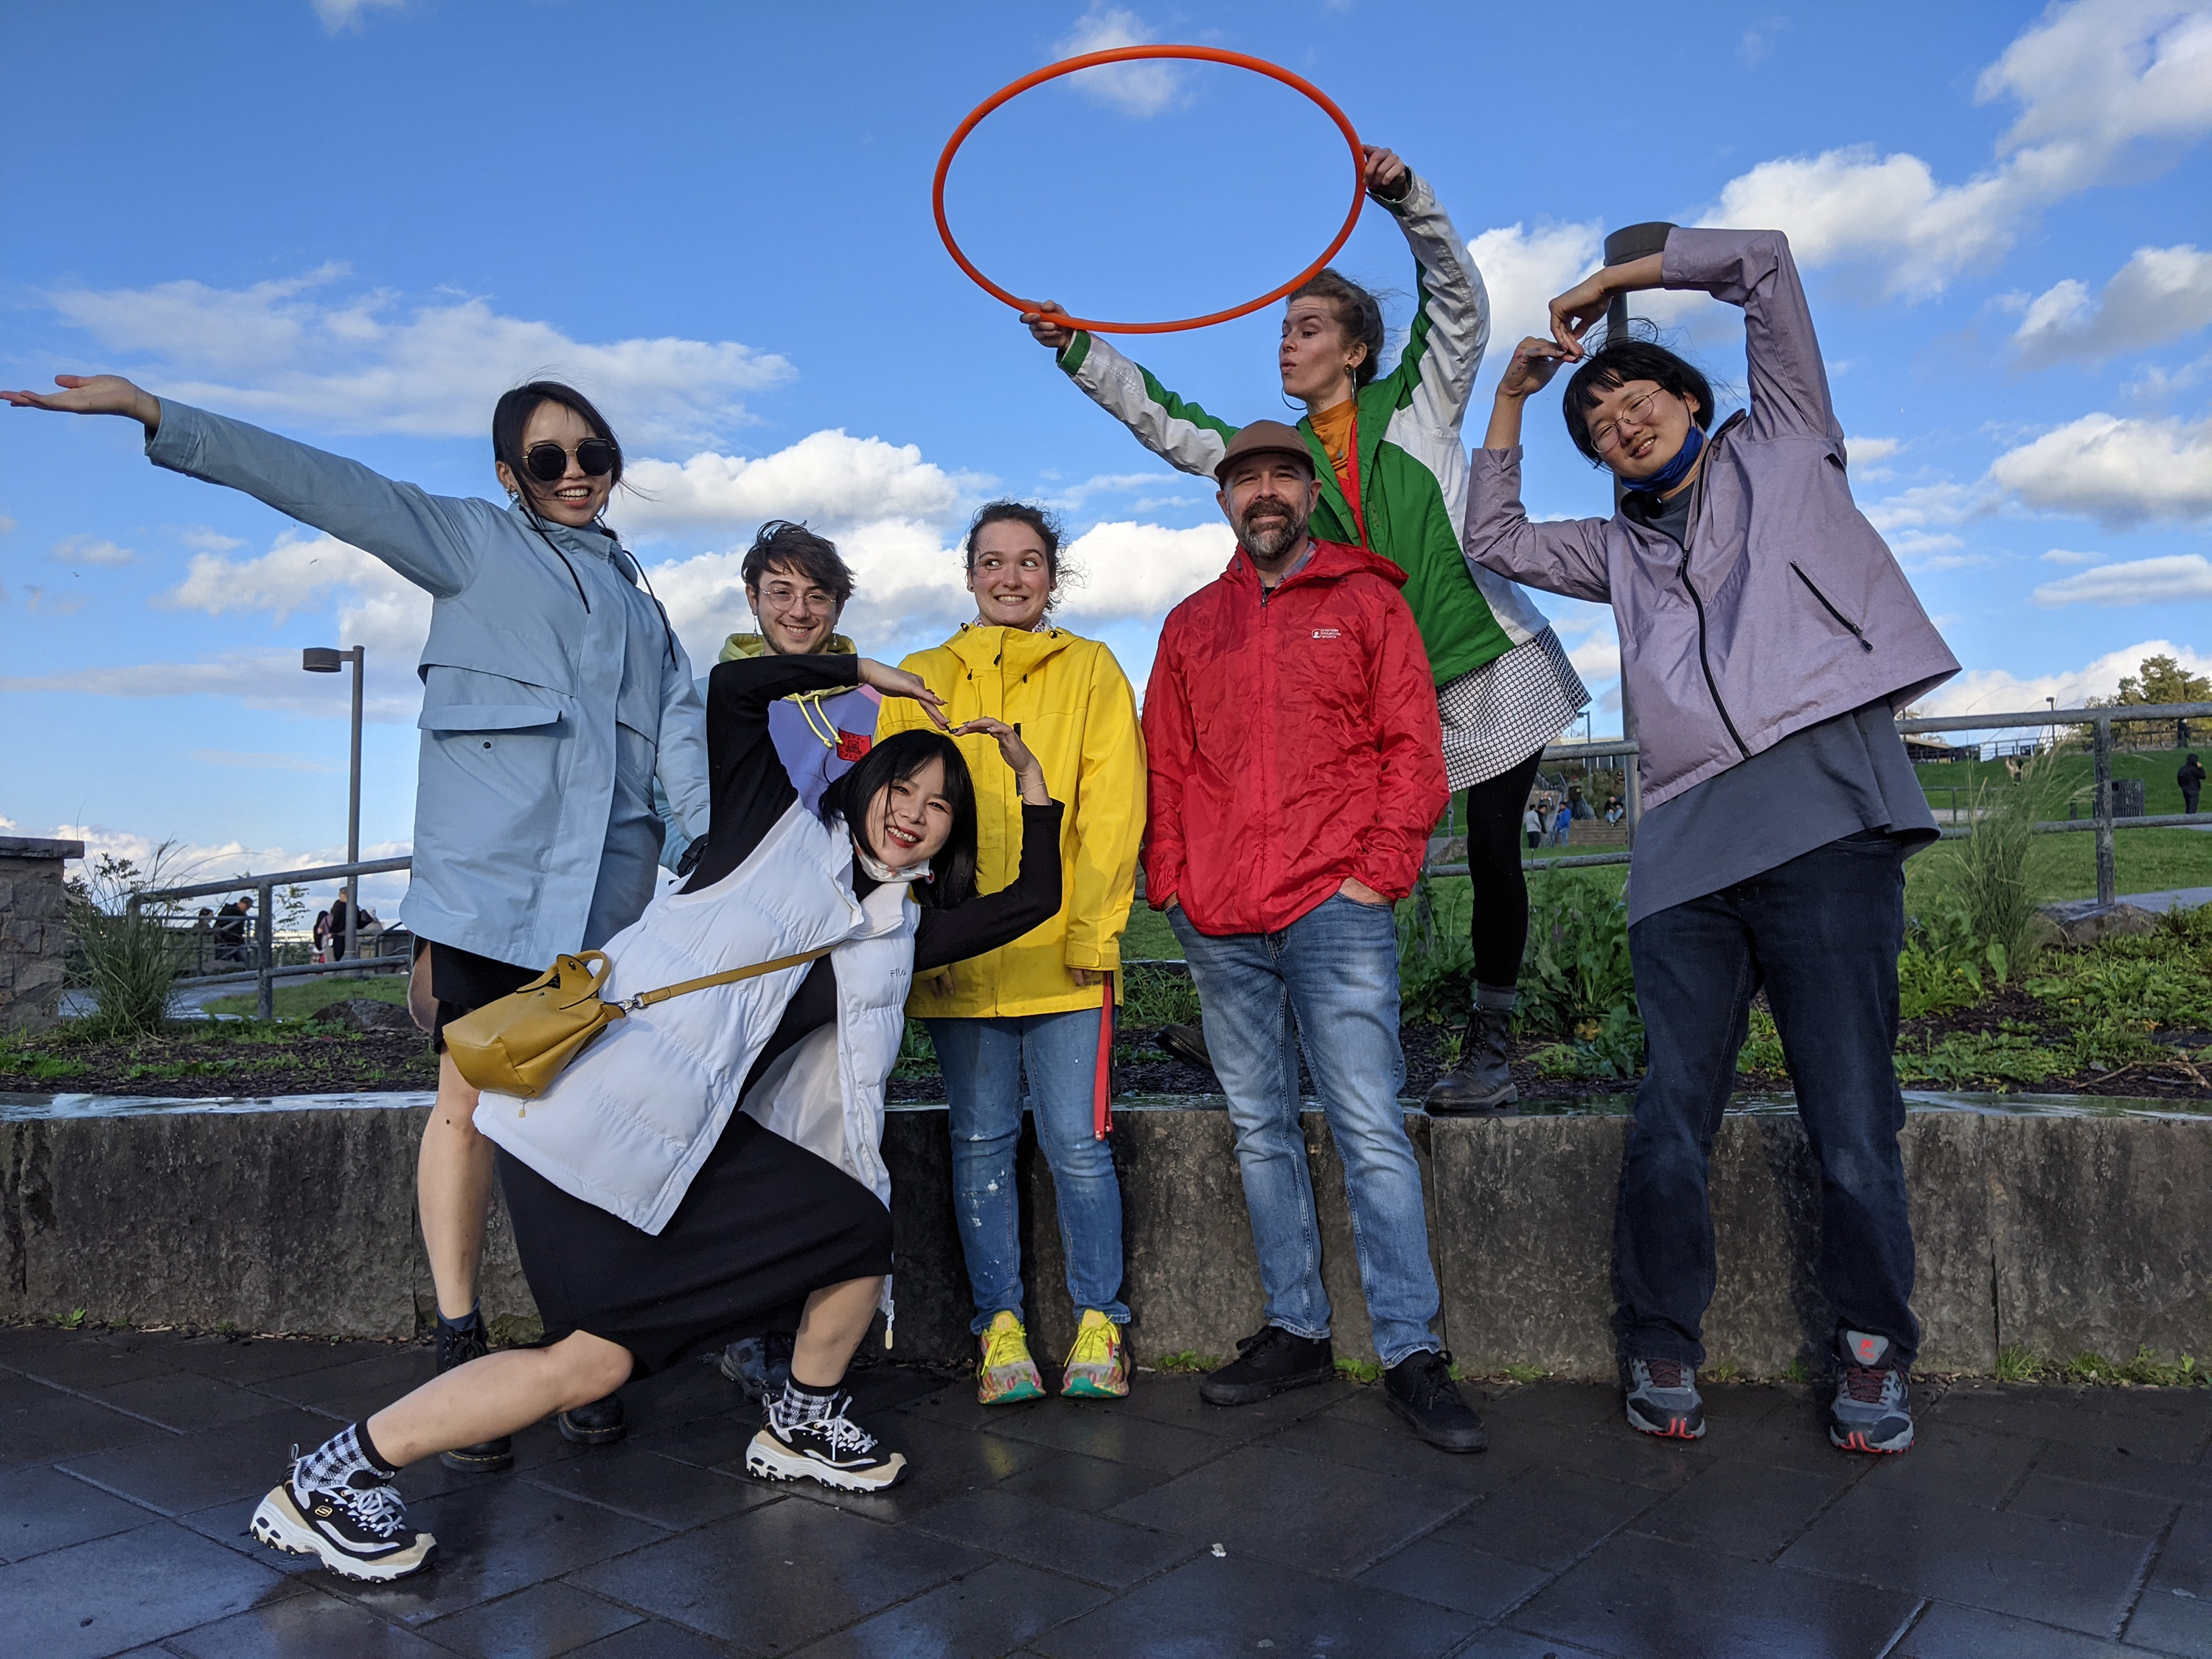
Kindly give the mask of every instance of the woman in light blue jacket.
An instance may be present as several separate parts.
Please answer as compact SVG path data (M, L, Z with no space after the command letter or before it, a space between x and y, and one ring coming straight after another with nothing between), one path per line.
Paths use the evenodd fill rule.
M637 918L652 896L664 829L650 799L656 773L690 835L705 835L709 808L703 713L686 656L633 558L600 520L623 464L614 434L586 398L563 385L537 381L503 394L492 419L495 471L511 504L439 496L263 429L149 394L120 376L57 376L59 393L0 392L14 406L138 418L155 465L244 491L377 557L434 597L431 625L419 667L425 688L411 879L401 917L428 946L438 1026L520 987L562 953L595 947ZM438 1361L441 1372L486 1351L476 1297L494 1152L471 1122L477 1095L441 1055L439 1093L418 1158L418 1202L440 1306ZM620 1437L621 1402L612 1398L562 1414L562 1433L589 1444ZM454 1468L496 1470L513 1461L505 1439L446 1454Z

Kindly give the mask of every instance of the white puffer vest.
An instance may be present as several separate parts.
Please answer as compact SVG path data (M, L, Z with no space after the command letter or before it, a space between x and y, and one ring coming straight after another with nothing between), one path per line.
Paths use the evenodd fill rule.
M837 987L838 1018L779 1059L743 1104L764 1126L843 1168L889 1206L890 1184L880 1152L885 1087L903 1032L918 910L904 884L886 884L856 901L850 881L854 845L841 819L824 823L795 802L737 870L704 890L666 893L604 946L611 965L604 994L611 999L830 945ZM485 1091L473 1117L479 1131L556 1187L654 1235L664 1228L739 1103L736 1096L811 964L670 999L613 1023L534 1101Z

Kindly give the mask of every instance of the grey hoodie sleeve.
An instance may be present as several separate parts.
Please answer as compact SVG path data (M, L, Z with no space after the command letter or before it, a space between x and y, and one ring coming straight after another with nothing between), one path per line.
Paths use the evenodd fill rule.
M1543 590L1604 605L1610 602L1610 582L1604 544L1607 519L1532 521L1520 499L1522 447L1504 449L1478 448L1472 452L1464 552L1467 560L1501 576Z
M168 470L245 491L287 514L366 551L435 597L449 597L467 586L477 560L470 521L483 515L501 516L489 501L433 495L415 485L393 482L357 463L240 422L161 398L160 426L145 444L148 459Z
M1668 289L1701 289L1744 311L1751 404L1746 436L1755 441L1790 435L1817 437L1841 447L1843 434L1835 417L1820 346L1787 237L1782 231L1678 228L1670 232L1662 257L1662 283Z

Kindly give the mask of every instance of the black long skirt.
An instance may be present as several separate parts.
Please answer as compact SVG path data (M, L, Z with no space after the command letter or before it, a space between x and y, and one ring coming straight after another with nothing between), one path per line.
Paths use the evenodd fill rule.
M806 1297L818 1289L891 1271L891 1225L889 1212L872 1191L830 1162L764 1128L742 1113L734 1113L668 1224L654 1236L562 1190L501 1149L496 1168L514 1225L521 1266L543 1317L548 1343L579 1329L622 1346L634 1356L635 1375L651 1374L688 1357L766 1330L795 1330Z

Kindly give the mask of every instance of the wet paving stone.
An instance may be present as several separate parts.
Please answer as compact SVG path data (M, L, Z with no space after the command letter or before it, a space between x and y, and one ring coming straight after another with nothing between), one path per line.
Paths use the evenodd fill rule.
M43 1659L586 1655L597 1659L1147 1656L1330 1654L1383 1659L1749 1659L1755 1654L2100 1659L2212 1653L2212 1392L1923 1383L1919 1445L1901 1459L1845 1456L1826 1445L1817 1389L1719 1384L1708 1389L1710 1436L1694 1445L1654 1443L1626 1429L1616 1389L1575 1383L1470 1386L1494 1449L1455 1458L1413 1439L1371 1388L1339 1382L1238 1410L1206 1407L1193 1376L1140 1374L1127 1401L979 1408L967 1376L878 1364L854 1373L863 1419L913 1459L909 1480L874 1497L752 1481L741 1466L759 1413L703 1359L625 1387L632 1435L611 1448L574 1448L545 1424L517 1434L512 1474L458 1474L428 1459L400 1477L413 1520L441 1540L430 1571L387 1587L353 1583L251 1540L246 1523L295 1440L310 1446L429 1372L427 1346L0 1329L0 1651Z

